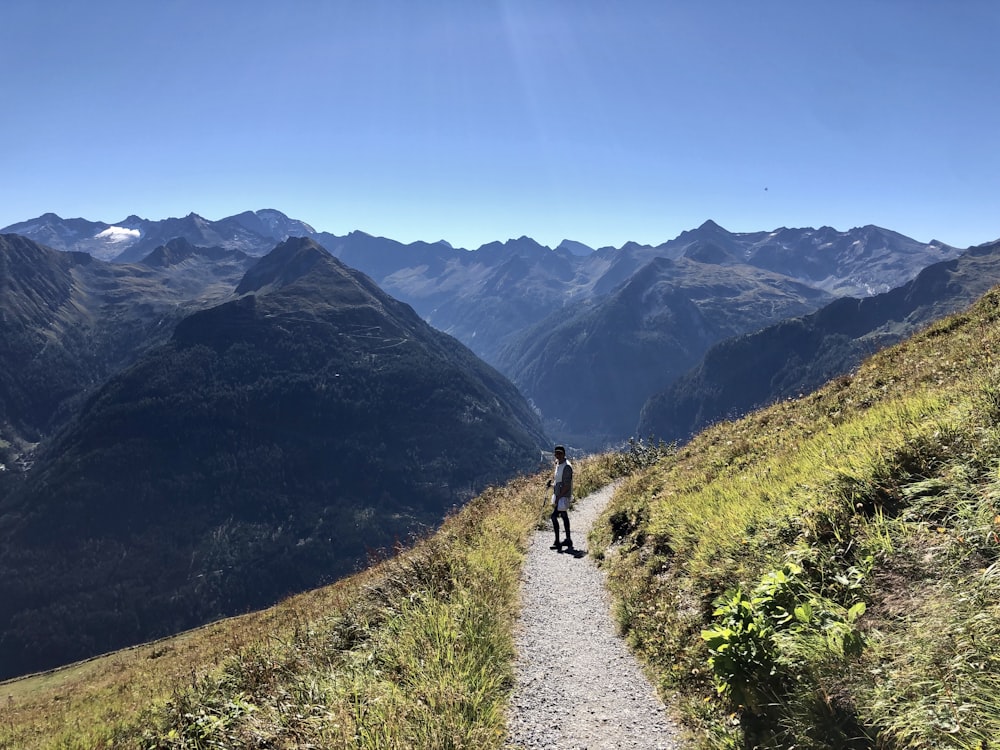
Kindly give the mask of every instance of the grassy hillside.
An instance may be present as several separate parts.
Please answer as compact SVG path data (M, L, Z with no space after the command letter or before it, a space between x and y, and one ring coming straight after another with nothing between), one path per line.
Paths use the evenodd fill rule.
M867 361L857 372L807 396L710 429L647 468L643 461L658 451L596 457L578 465L584 492L629 473L590 543L609 572L622 629L702 748L994 748L1000 733L1000 365L1000 291L995 290L970 309ZM544 503L544 477L538 474L486 492L411 549L333 587L293 599L266 613L219 623L181 637L36 678L0 685L0 749L13 748L406 747L501 748L504 704L511 684L512 630L523 549Z
M651 469L628 479L605 516L599 541L617 600L617 615L623 629L707 747L769 747L990 748L1000 736L1000 364L1000 292L993 290L966 312L947 318L911 339L868 360L853 376L841 378L802 400L784 402L740 420L711 427Z

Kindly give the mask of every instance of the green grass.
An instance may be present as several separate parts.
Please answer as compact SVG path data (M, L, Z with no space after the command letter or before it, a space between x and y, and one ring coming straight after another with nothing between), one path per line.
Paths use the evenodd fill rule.
M967 312L944 320L904 344L869 359L854 376L839 379L815 393L706 430L674 454L625 481L594 539L611 578L621 630L650 666L704 747L770 747L989 748L1000 738L1000 647L1000 475L1000 373L997 369L999 295L995 290Z

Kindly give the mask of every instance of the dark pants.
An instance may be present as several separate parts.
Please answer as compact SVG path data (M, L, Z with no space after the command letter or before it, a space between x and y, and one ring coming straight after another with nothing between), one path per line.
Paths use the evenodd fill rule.
M567 511L552 510L551 518L557 543L559 539L559 525L558 520L561 516L564 526L566 540L570 539L570 523Z

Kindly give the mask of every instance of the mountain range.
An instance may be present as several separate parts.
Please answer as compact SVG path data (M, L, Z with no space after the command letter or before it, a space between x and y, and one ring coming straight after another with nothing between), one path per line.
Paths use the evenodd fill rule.
M52 214L5 228L61 250L83 251L121 262L142 259L159 245L180 236L194 246L215 247L259 256L290 236L308 236L337 258L370 276L383 290L412 306L431 325L454 336L514 382L539 412L547 431L588 450L619 443L636 433L643 404L700 360L714 343L819 309L841 295L865 297L905 284L927 265L956 257L962 251L939 242L921 243L873 225L841 232L830 228L731 233L711 221L657 246L634 244L594 250L568 239L552 250L528 238L490 243L470 252L442 242L405 244L355 231L341 237L315 229L270 208L213 221L194 215L154 222L132 216L115 224L62 219Z
M270 209L210 222L196 215L156 222L132 217L114 224L45 215L0 233L0 595L0 677L43 668L259 606L354 570L370 555L433 526L478 489L536 467L552 439L588 450L621 443L635 433L680 440L706 422L790 395L851 370L860 357L971 301L1000 278L997 245L962 251L937 242L924 244L873 226L841 232L828 228L736 234L709 222L661 245L592 249L567 240L552 250L524 237L465 251L442 242L405 244L356 232L338 238Z
M185 217L160 220L149 220L133 215L113 224L80 218L64 219L50 212L31 220L11 225L0 231L21 235L58 250L84 252L98 259L126 263L140 261L152 251L174 239L181 238L196 246L237 250L253 256L261 256L270 251L277 242L292 236L311 236L316 233L309 225L287 217L278 211L264 209L254 212L249 211L217 221L208 220L193 213Z
M854 370L868 355L903 340L934 321L967 308L1000 281L1000 241L969 249L957 258L930 265L909 282L887 292L865 298L843 297L808 315L792 318L749 334L729 338L711 347L699 364L647 401L640 416L639 434L653 434L664 440L686 440L708 425L721 420L735 418L782 399L798 397Z

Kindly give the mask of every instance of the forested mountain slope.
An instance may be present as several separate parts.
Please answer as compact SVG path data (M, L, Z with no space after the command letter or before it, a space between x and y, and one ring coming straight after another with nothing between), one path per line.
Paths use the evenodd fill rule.
M131 364L143 350L170 337L174 324L188 313L228 296L253 261L248 256L186 247L183 259L179 254L180 245L173 243L175 259L168 263L165 249L146 264L110 264L79 252L58 252L17 235L0 235L0 463L10 464L30 446L64 425L81 403L81 398L112 374Z
M25 482L0 504L0 601L0 676L38 669L175 632L220 616L259 607L353 571L373 551L439 524L445 513L485 486L538 466L544 438L536 417L514 387L457 341L429 327L408 306L385 295L365 276L349 269L309 240L288 240L245 275L237 299L183 318L171 338L101 387L70 426L42 452Z

